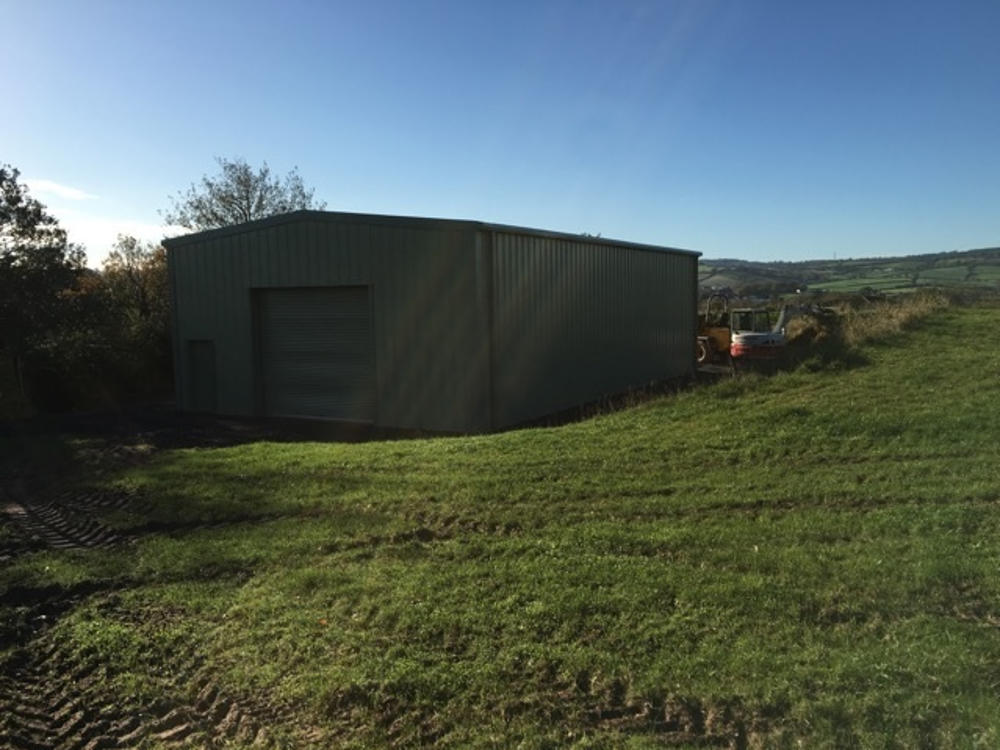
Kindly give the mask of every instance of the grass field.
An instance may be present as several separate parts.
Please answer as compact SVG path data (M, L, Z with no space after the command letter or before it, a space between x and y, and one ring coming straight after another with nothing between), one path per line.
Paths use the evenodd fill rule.
M856 292L867 289L873 289L881 291L890 291L900 289L913 289L911 277L905 276L869 276L858 278L854 278L822 283L822 290L830 292Z
M996 290L1000 275L1000 248L985 248L977 250L897 257L789 262L754 262L739 260L702 260L699 264L699 283L702 288L729 288L739 294L745 293L763 297L789 293L798 289L842 293L872 290L892 293L911 291L930 286L952 289Z
M0 571L0 604L9 644L0 656L10 674L36 651L89 674L88 692L120 710L186 716L140 734L139 746L224 743L282 747L707 747L1000 747L1000 352L982 343L1000 321L996 306L940 310L909 331L860 347L850 365L833 363L769 377L749 376L707 384L575 424L486 436L346 444L252 442L242 445L153 451L150 458L82 478L114 503L92 500L90 516L130 543L66 551L38 549L11 557ZM219 733L211 718L220 694L255 731ZM65 603L38 626L39 590ZM61 447L70 452L94 448L92 440L66 438Z

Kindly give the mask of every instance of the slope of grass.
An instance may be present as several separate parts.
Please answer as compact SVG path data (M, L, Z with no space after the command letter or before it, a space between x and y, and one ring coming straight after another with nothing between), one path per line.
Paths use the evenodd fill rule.
M867 365L844 371L796 372L723 381L577 424L488 436L359 444L259 444L163 452L145 464L104 480L139 492L146 504L104 517L120 529L157 528L131 547L25 556L0 571L4 586L113 581L114 593L93 595L54 626L60 639L111 664L108 690L151 698L188 689L167 667L176 652L194 652L228 690L282 709L274 737L293 746L650 747L673 744L737 746L992 747L1000 743L1000 446L1000 354L982 338L1000 322L1000 308L940 310L915 328L864 348Z

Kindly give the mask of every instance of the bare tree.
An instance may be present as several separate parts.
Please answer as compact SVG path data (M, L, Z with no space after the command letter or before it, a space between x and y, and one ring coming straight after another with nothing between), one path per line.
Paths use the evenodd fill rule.
M313 201L314 190L306 188L295 166L283 179L273 175L266 162L255 170L242 158L227 159L216 157L221 172L214 176L205 176L197 183L193 183L188 190L172 198L174 208L162 214L165 222L198 231L236 224L301 209L325 209L326 203Z

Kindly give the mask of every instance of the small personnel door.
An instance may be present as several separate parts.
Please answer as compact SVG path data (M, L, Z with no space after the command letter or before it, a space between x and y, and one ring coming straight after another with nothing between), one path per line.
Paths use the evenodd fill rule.
M214 340L190 340L187 342L188 354L187 358L188 366L189 403L191 411L212 413L216 411L217 399L216 366Z
M258 315L261 375L263 382L264 413L270 416L315 417L348 421L374 422L376 399L373 330L368 286L345 287L268 289L258 292Z

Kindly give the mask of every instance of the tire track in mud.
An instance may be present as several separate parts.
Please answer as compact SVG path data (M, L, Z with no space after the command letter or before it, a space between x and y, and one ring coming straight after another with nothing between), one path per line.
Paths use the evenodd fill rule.
M149 718L143 725L144 734L138 735L164 744L193 743L200 747L218 747L236 744L241 747L272 747L270 727L283 723L290 718L290 713L232 694L221 687L215 673L207 666L204 657L191 648L174 656L170 665L163 665L169 675L165 692L173 695L172 700L163 700L155 706L145 708Z
M135 503L137 498L133 493L121 492L65 490L45 499L34 498L25 488L23 482L13 481L0 485L0 506L6 526L14 534L0 546L0 562L40 549L81 549L106 547L123 542L127 537L106 527L89 514L103 510L123 509Z
M120 583L76 587L10 588L0 598L22 620L0 630L18 646L0 665L0 748L15 750L97 750L101 748L134 748L154 744L158 746L221 747L234 743L249 747L271 747L268 729L276 719L275 711L253 709L226 692L193 652L151 668L150 678L164 684L160 696L151 704L113 694L109 687L110 669L91 658L73 656L57 645L52 627L62 615L94 597L106 596L110 590L120 590ZM133 540L136 533L122 534L106 527L92 516L98 512L113 510L141 511L143 500L133 492L67 489L41 494L29 493L21 477L6 477L0 484L0 522L7 533L0 545L0 562L43 549L69 550L98 549ZM213 524L182 524L186 531ZM156 530L141 529L139 537Z
M56 549L75 549L111 546L123 540L118 534L91 518L81 518L61 507L50 503L25 505L17 503L7 504L6 512L21 528L26 535L40 542L45 547Z
M222 747L233 743L245 747L269 747L273 745L268 727L286 718L281 711L254 708L223 691L211 672L197 668L201 660L191 653L176 666L161 665L160 672L169 673L159 697L151 704L113 694L106 687L112 675L106 665L64 653L47 633L19 651L0 667L0 747L16 750L94 750L101 748L133 748L153 744L171 746Z
M71 665L50 645L18 653L20 663L7 664L0 682L0 743L14 750L33 750L40 748L74 750L119 747L114 735L125 736L135 723L110 702L97 699L93 693L102 676L97 668L88 664Z
M55 644L59 628L52 628L63 614L89 601L97 601L104 616L127 623L137 623L136 614L113 603L122 581L88 587L9 590L3 598L8 604L30 609L30 620L38 623L18 634L19 647L12 657L0 663L0 747L15 750L96 750L100 748L131 748L152 745L172 747L272 747L278 744L273 735L276 726L294 730L294 710L268 702L267 696L238 696L224 688L206 661L193 647L171 656L168 662L146 665L140 675L161 686L153 702L113 694L111 666L90 657L74 655ZM81 523L76 514L86 509L127 508L137 500L132 495L67 492L36 503L15 503L25 513L7 511L7 517L38 545L56 548L95 548L134 538L102 533L97 524ZM494 524L448 516L433 531L422 524L414 529L356 539L342 545L346 549L447 540L463 533L516 534L522 531L517 523ZM159 532L186 532L234 523L230 518L222 523L166 524ZM236 523L270 521L274 518L237 519Z

